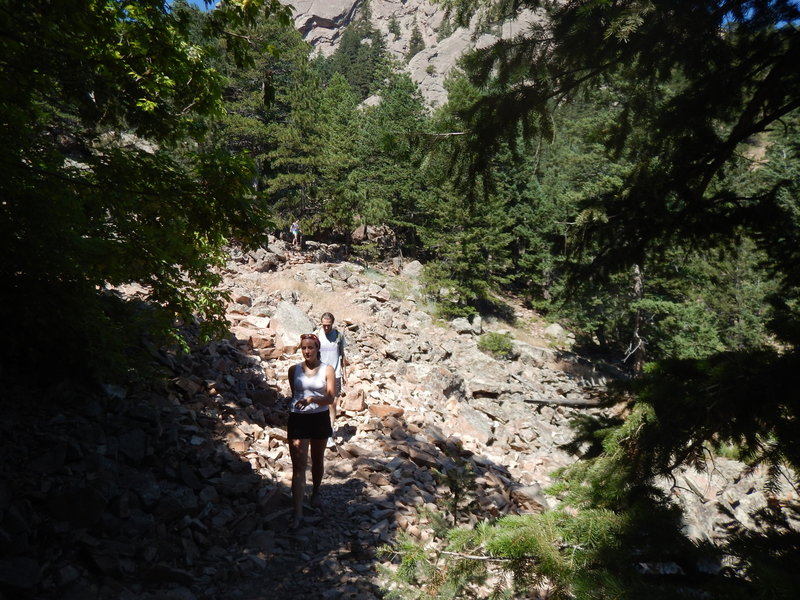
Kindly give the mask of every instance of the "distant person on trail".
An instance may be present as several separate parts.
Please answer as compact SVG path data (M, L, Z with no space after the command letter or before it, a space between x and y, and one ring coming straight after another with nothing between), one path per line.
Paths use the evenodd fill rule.
M300 242L300 228L299 221L295 220L290 227L290 231L292 235L292 245L299 248Z
M292 479L291 488L294 519L291 526L296 530L302 523L309 445L311 450L311 466L313 490L309 504L315 508L321 508L320 487L324 471L324 454L327 440L332 436L331 422L328 408L336 402L334 368L321 362L320 355L320 341L316 334L302 334L300 340L300 348L304 360L290 367L288 371L288 378L292 395L287 430L287 437L292 465Z
M321 326L317 334L321 344L320 349L322 362L332 367L335 373L335 388L336 398L344 396L343 385L347 383L345 355L344 351L346 343L343 334L334 327L335 318L331 312L325 312L321 317ZM333 433L327 444L329 448L335 447L335 431L336 401L330 407L330 420Z

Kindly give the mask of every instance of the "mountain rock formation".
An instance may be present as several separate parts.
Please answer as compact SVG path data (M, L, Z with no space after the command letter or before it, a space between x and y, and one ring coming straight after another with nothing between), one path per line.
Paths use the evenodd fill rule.
M426 0L373 0L368 3L373 26L384 34L389 52L409 73L430 106L442 106L446 101L447 95L443 85L446 77L456 65L459 58L469 49L488 45L500 38L510 38L516 35L536 17L531 13L525 13L517 20L486 30L479 30L480 15L476 13L469 28L455 27L440 5ZM335 51L343 29L364 11L363 0L300 0L292 3L295 8L295 26L316 51L326 56ZM406 61L414 28L421 34L425 48Z

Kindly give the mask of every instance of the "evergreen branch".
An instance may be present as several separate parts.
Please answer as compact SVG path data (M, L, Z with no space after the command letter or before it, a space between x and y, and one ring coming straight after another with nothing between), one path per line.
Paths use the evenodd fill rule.
M538 561L538 557L530 555L524 555L517 557L500 557L480 555L475 555L449 551L441 551L440 554L460 558L471 560L491 562L508 562L522 560Z
M724 163L733 153L737 145L748 137L765 129L769 124L786 115L800 106L800 100L791 99L778 108L760 118L755 116L766 107L773 87L778 87L781 82L774 79L780 80L783 73L778 67L783 65L779 64L770 71L743 110L738 121L733 127L727 138L719 147L716 158L709 163L705 171L705 175L702 180L700 190L705 191L714 175L718 173ZM783 57L785 62L788 57Z
M794 491L796 495L800 495L800 489L797 485L795 481L787 475L787 469L782 465L778 465L777 467L780 473Z

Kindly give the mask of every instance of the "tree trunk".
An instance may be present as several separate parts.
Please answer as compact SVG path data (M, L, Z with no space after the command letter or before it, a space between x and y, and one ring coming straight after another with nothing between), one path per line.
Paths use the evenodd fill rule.
M634 318L634 327L628 357L632 357L632 369L635 375L641 373L646 357L646 342L641 336L641 331L644 321L641 309L635 311ZM637 263L633 269L634 282L633 289L633 293L634 301L642 300L643 294L643 271Z

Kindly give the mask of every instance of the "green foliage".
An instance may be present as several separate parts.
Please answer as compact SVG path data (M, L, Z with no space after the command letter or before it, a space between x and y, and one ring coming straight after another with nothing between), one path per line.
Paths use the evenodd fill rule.
M628 166L623 162L613 160L600 141L601 133L607 129L618 110L616 87L611 85L607 88L565 104L552 118L550 138L539 141L536 151L515 162L506 156L507 168L497 176L497 188L512 199L516 241L515 261L524 276L519 283L520 292L550 311L557 310L564 291L568 269L574 258L572 250L576 226L584 220L604 217L581 210L581 201L605 195L619 183ZM585 307L585 297L576 303Z
M278 90L273 109L252 113L251 121L261 133L246 140L252 151L260 153L263 191L271 195L278 221L285 224L300 216L304 230L312 235L319 232L349 233L359 224L392 226L402 245L415 245L413 225L410 221L425 184L419 177L418 137L426 128L427 115L417 88L408 76L389 74L387 67L388 56L379 35L363 14L348 30L336 53L328 60L317 60L310 65L305 63L307 52L300 52L293 39L279 56L287 64L286 56L293 57L281 79L287 84ZM358 107L359 99L370 93L380 94L380 102L368 107ZM368 261L378 259L383 250L367 247L356 249ZM269 68L277 78L276 68Z
M293 86L283 91L287 98L280 98L289 108L286 122L270 123L271 150L266 156L269 167L265 191L272 196L279 210L288 213L310 214L319 211L323 200L320 190L325 165L322 145L319 139L323 137L322 106L322 85L315 73L304 68L295 74Z
M381 99L379 104L363 109L363 130L356 149L357 165L348 178L347 185L353 199L352 209L362 223L370 225L388 224L394 229L402 249L413 256L419 245L415 226L419 220L420 206L430 194L429 183L419 171L424 155L420 139L429 128L427 113L418 89L407 74L392 75L379 91Z
M409 46L405 56L407 62L421 51L425 49L425 45L419 25L415 22L409 42Z
M268 41L273 51L259 54L253 68L241 69L230 65L226 99L227 114L217 132L222 144L233 150L248 150L256 160L259 168L257 188L270 197L273 213L280 229L284 230L298 217L304 233L312 236L321 232L349 232L357 216L353 205L357 197L349 183L349 174L357 164L356 150L362 135L361 115L357 110L358 98L342 75L336 72L326 81L324 69L308 62L310 48L295 31L286 31L267 21L248 37L257 49ZM265 86L276 85L277 89L269 98L264 95Z
M247 152L256 162L259 175L258 188L263 189L265 185L261 178L269 169L268 153L273 150L275 142L269 127L271 123L284 122L288 119L291 108L287 101L286 91L292 88L304 67L310 50L297 31L284 27L273 20L264 20L245 35L254 61L242 67L229 59L219 67L225 73L224 101L225 111L220 119L215 119L213 123L215 137L220 145L231 152Z
M396 572L390 574L396 581L398 585L393 589L386 592L386 597L390 599L403 600L412 600L424 597L422 591L414 586L407 583L421 581L429 582L434 586L440 579L440 574L435 564L432 564L427 551L405 532L400 532L394 545L379 548L382 555L401 559Z
M660 264L654 259L644 298L631 306L646 312L648 324L646 336L651 339L650 356L654 358L701 358L717 352L761 347L770 343L770 335L766 325L771 313L767 298L777 290L777 282L772 281L764 267L768 257L748 238L742 237L712 250L689 252L669 251Z
M705 305L699 302L677 303L664 300L651 300L647 299L632 303L632 308L649 313L658 323L651 327L654 339L660 340L661 352L666 355L677 358L700 358L724 350L714 325L714 318Z
M316 66L321 72L324 80L330 78L335 73L341 74L356 93L360 100L364 100L379 89L390 74L389 56L384 38L380 31L372 26L368 12L362 12L358 19L349 24L345 29L335 52L327 59L318 59Z
M0 37L0 108L4 116L0 153L0 230L4 264L1 302L8 339L26 339L25 344L5 347L1 361L6 365L35 365L41 347L58 347L61 356L51 376L67 376L76 372L105 379L125 375L127 352L141 345L140 326L158 342L176 333L175 324L199 318L209 332L224 327L221 311L224 296L212 267L220 261L222 248L231 238L250 243L267 224L265 206L251 194L252 162L247 158L220 153L202 144L207 118L221 114L221 80L211 64L220 49L196 40L199 31L250 26L259 14L272 15L287 25L289 12L275 1L226 4L205 19L185 6L171 13L162 2L71 1L58 3L31 1L13 4L2 2L0 29L14 34ZM149 306L146 310L123 306L106 287L130 283L144 285ZM237 36L220 33L232 55L244 64L245 49Z
M451 191L446 197L452 200L441 200L427 205L428 218L426 226L420 229L426 249L437 258L425 265L422 280L424 292L439 304L441 315L445 317L470 316L476 313L476 305L490 298L492 290L499 284L508 282L510 278L508 271L508 248L510 241L507 216L504 210L504 201L498 197L457 199L457 195Z
M440 485L445 485L449 491L444 495L436 499L438 503L449 517L450 521L449 525L453 525L459 522L462 513L469 514L477 502L474 495L474 491L477 487L474 469L471 463L463 459L459 454L451 457L449 462L439 471L434 471L434 475Z
M415 292L415 285L407 279L393 278L389 283L388 288L390 292L390 296L393 300L400 301L405 300L416 295Z
M508 198L494 190L486 180L477 180L465 185L458 181L459 169L463 166L457 160L465 151L462 135L450 135L464 126L457 114L459 104L473 99L474 89L464 83L463 79L453 78L447 82L448 89L452 91L449 104L436 115L433 125L435 132L430 136L435 141L424 162L425 174L437 186L421 199L417 230L426 251L433 258L425 266L422 279L424 292L437 303L442 317L469 316L477 312L477 306L490 301L492 291L511 282L514 278L511 257L513 219L509 212ZM498 161L497 168L502 169L503 165Z
M352 251L351 249L353 255L368 265L378 262L380 255L380 251L376 244L372 242L366 242L353 246Z
M645 253L637 267L644 285L638 293L629 263L612 268L594 263L611 245L607 240L595 241L588 232L601 228L613 229L615 221L632 211L623 207L610 212L604 204L634 173L635 159L616 150L616 137L624 106L618 99L628 96L628 84L622 76L605 73L601 87L584 90L561 102L557 111L547 104L544 116L534 118L541 137L524 139L515 131L510 140L513 157L500 141L494 146L492 163L503 160L501 169L483 163L483 176L491 170L494 188L508 200L508 210L515 223L511 258L517 275L513 288L525 295L533 306L571 324L585 346L595 345L608 352L627 354L634 346L644 350L650 359L673 356L700 356L703 352L769 343L767 297L774 293L777 282L770 276L766 250L755 246L741 231L728 243L716 235L703 240L701 248L694 242L655 248ZM463 108L480 104L476 92L462 101L453 93L469 85L460 81L451 92L452 109L459 114L470 114ZM746 196L745 183L761 176L741 164L729 176ZM656 83L660 96L673 96L680 87L677 83ZM636 145L647 136L634 128L629 136ZM687 335L690 331L701 334L696 340ZM469 181L468 173L461 172L462 181ZM517 150L527 144L527 154Z
M359 130L356 120L356 99L350 88L340 75L336 75L327 86L322 86L317 73L302 66L295 74L293 86L279 94L279 100L287 106L289 111L285 119L267 124L271 149L266 155L267 167L264 178L265 191L271 195L276 210L287 224L300 216L302 229L307 235L322 230L349 229L352 223L351 190L344 184L348 174L356 165L356 158L353 153Z
M483 597L476 594L477 586L494 581L493 597L517 597L544 593L549 597L559 599L577 598L582 599L651 597L655 598L690 597L697 592L684 582L676 584L647 576L635 565L644 564L658 555L658 546L670 537L660 532L673 530L676 513L649 506L646 512L632 512L627 517L606 509L587 509L571 513L556 510L536 515L506 516L492 523L480 522L475 527L451 529L447 535L448 547L439 558L426 553L422 547L406 537L390 550L402 561L394 576L395 598L437 598ZM632 539L646 540L650 541L632 553ZM685 540L682 547L687 557L697 553Z
M749 464L766 466L773 488L783 476L797 488L800 469L800 434L793 376L800 366L800 284L797 116L800 74L794 66L800 50L800 10L795 2L700 2L677 10L671 2L544 3L500 1L482 13L489 20L525 9L545 8L551 18L512 40L501 40L468 56L462 64L477 94L450 109L451 131L468 132L449 144L463 192L478 184L487 197L499 188L513 192L503 200L524 218L517 229L523 242L511 260L528 266L517 281L534 281L533 297L570 299L560 307L602 345L652 360L641 375L619 385L611 399L628 404L623 423L595 423L585 459L562 472L557 491L567 509L529 518L536 526L504 521L476 526L473 535L459 535L459 553L501 560L500 570L513 576L517 591L529 591L529 582L550 581L556 597L603 598L750 597L754 594L788 599L797 580L798 535L788 524L797 512L796 503L771 507L758 516L760 530L735 532L715 548L683 537L680 510L652 484L684 465L704 466L710 447L736 446ZM441 577L453 576L452 586L470 587L463 556L439 555ZM677 561L687 577L649 577L633 566ZM445 2L463 24L474 18L478 2ZM723 556L731 569L696 577L700 560L720 561ZM451 257L438 279L461 268ZM579 118L560 122L559 111L566 109ZM527 256L546 256L543 270ZM512 169L498 168L508 153ZM584 135L558 137L569 129ZM542 140L555 140L548 149L539 147ZM435 598L444 585L428 590Z
M452 35L455 31L453 20L446 16L441 22L439 28L437 32L437 41L440 42Z
M478 339L477 345L480 350L489 354L496 358L508 358L512 355L513 349L512 337L509 333L487 332Z
M357 109L357 98L353 91L342 76L337 74L332 79L324 90L323 103L325 110L323 117L326 121L325 134L322 140L324 152L325 166L323 173L325 184L323 191L326 197L326 203L323 211L316 218L317 226L322 229L348 233L355 227L357 195L350 185L350 174L358 168L357 147L364 134L362 121Z
M723 457L732 460L740 461L745 458L742 453L741 448L734 444L729 443L725 444L716 444L712 445L711 449L715 456Z
M393 35L395 40L399 39L401 32L399 21L397 20L396 15L392 14L389 20L388 29L389 33Z

